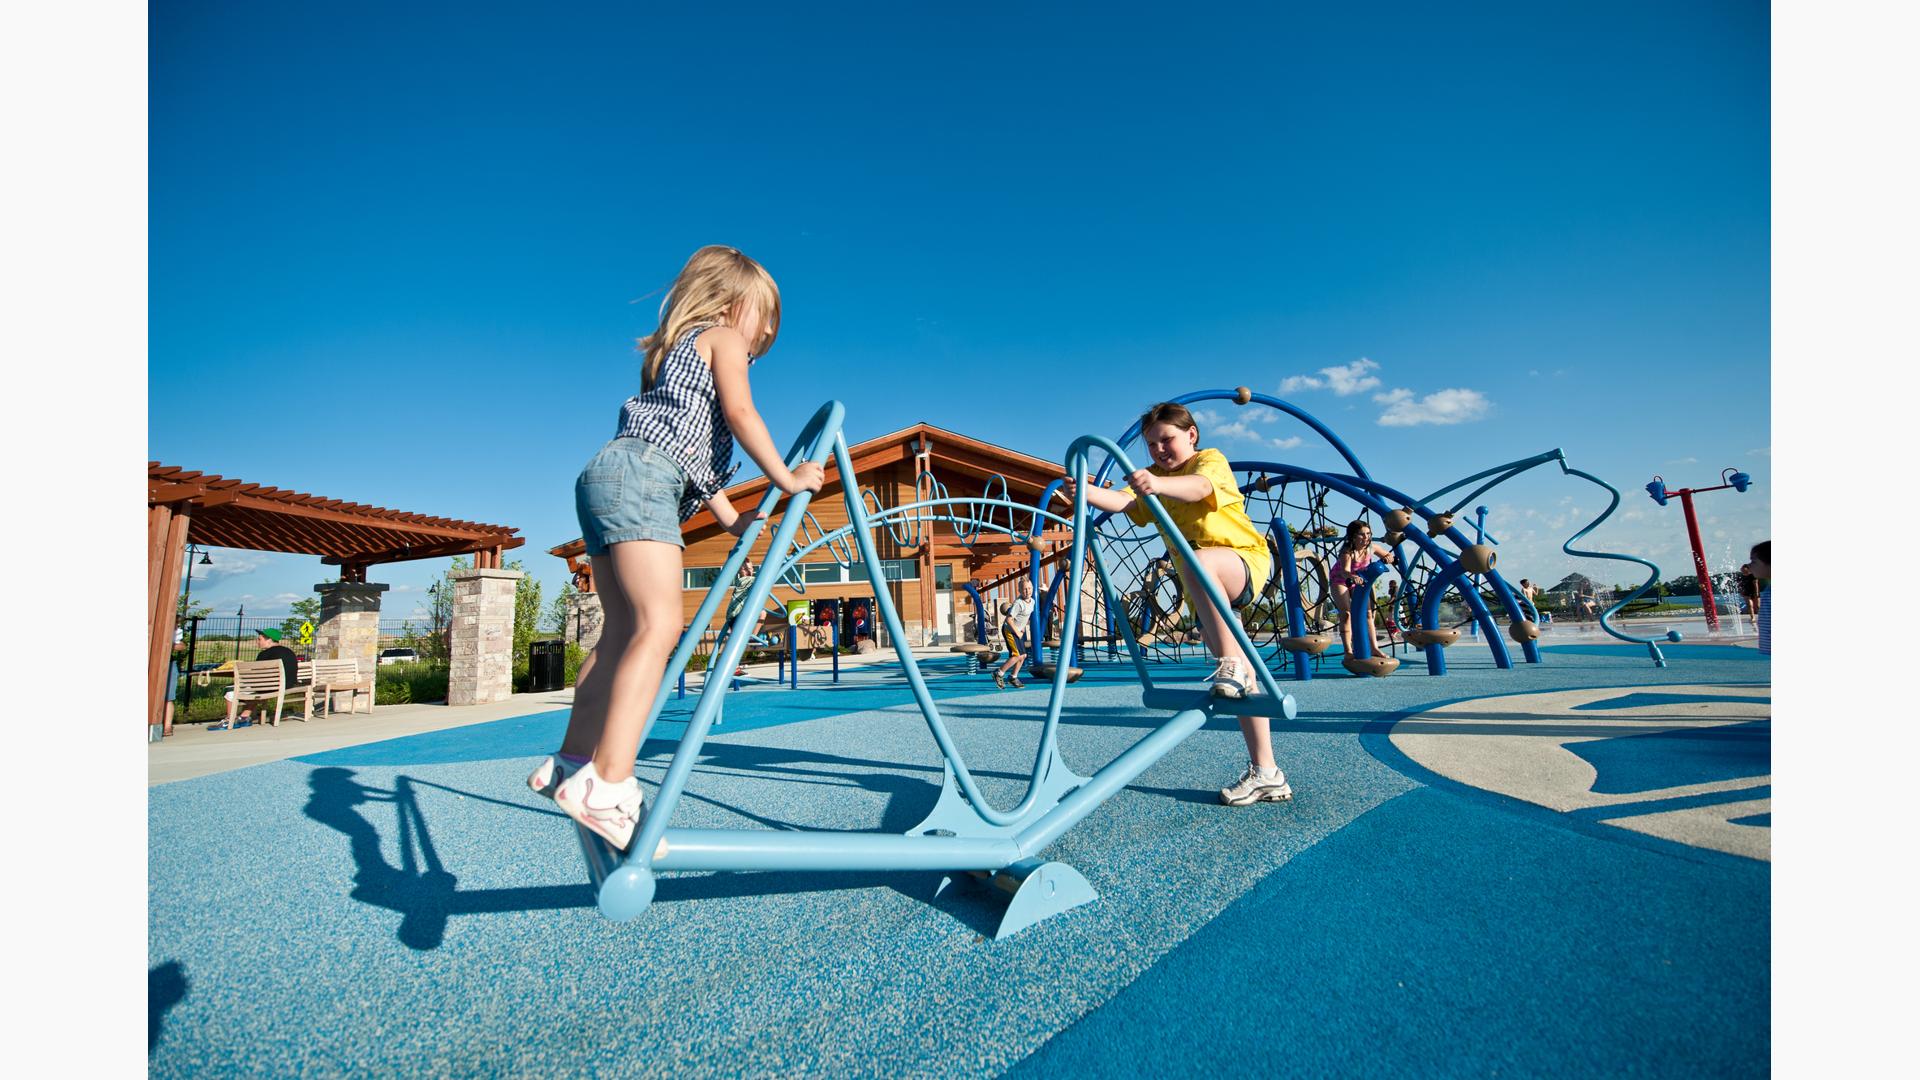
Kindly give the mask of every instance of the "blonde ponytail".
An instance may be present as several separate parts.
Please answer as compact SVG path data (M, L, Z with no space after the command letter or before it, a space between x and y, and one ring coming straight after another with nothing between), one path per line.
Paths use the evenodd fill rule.
M778 285L761 265L735 248L712 244L696 251L685 264L661 303L658 329L637 343L643 354L643 390L656 381L668 350L690 330L702 326L732 325L745 308L752 305L762 316L761 340L748 343L753 356L765 355L777 337L780 319L780 299Z

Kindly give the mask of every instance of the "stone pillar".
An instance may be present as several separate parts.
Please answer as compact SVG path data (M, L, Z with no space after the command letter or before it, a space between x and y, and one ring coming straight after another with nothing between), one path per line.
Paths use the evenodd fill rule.
M321 613L313 644L313 655L317 660L358 659L363 675L374 671L379 649L379 626L380 594L391 588L388 584L353 582L328 582L313 586L321 601Z
M579 645L583 652L591 653L602 633L604 616L601 598L597 593L576 592L569 600L563 637L566 643Z
M514 595L517 581L525 575L520 571L500 569L467 569L449 573L454 589L450 643L451 664L448 693L448 705L471 705L506 700L512 693Z

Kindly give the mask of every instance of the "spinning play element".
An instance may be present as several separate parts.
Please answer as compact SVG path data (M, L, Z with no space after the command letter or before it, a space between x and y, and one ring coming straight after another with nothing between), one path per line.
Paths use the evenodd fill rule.
M1043 678L1052 679L1056 665L1042 663L1034 666L1035 672ZM1068 667L1066 682L1071 683L1077 682L1084 674L1083 669L1076 667Z
M1064 763L1056 745L1066 686L1074 674L1071 639L1052 675L1048 702L1026 794L1014 808L1002 810L987 801L957 748L926 685L879 570L874 531L908 520L916 530L935 521L985 523L1008 500L928 498L870 515L857 489L841 426L843 406L831 401L817 412L786 457L789 466L835 458L850 524L800 546L794 541L812 495L793 495L774 530L765 567L748 589L743 611L758 613L771 588L805 556L822 548L840 558L835 541L852 540L918 706L943 757L943 785L930 815L904 834L808 830L700 829L669 827L680 798L730 685L723 677L707 681L649 811L624 855L584 829L577 829L602 912L617 922L635 918L653 903L658 872L679 870L948 871L942 890L962 880L988 879L1012 897L995 935L999 939L1098 897L1079 870L1040 857L1053 841L1217 714L1295 717L1298 708L1262 665L1256 665L1260 693L1238 700L1215 698L1202 689L1156 685L1129 625L1120 627L1143 688L1142 704L1172 715L1090 777L1077 776ZM1119 608L1101 544L1094 542L1085 495L1088 451L1096 448L1133 471L1120 447L1096 436L1084 436L1068 447L1067 468L1080 482L1070 520L1037 510L1032 516L1072 528L1064 624L1077 626L1087 567L1092 564L1109 611ZM690 623L701 628L715 615L780 496L771 487L761 501L759 516L739 539ZM1194 557L1156 498L1145 500L1151 514L1174 539L1171 556L1194 566ZM731 671L745 649L747 635L735 626L711 670ZM663 682L676 680L684 669L698 635L688 631L667 662ZM1226 599L1205 575L1199 575L1211 601L1226 610ZM1244 651L1255 654L1242 628L1231 627ZM647 723L657 719L666 695L658 695Z

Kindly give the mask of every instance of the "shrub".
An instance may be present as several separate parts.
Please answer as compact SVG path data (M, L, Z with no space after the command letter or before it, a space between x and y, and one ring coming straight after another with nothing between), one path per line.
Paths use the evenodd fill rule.
M376 670L375 705L419 703L445 701L448 692L449 672L448 666L429 661L380 665Z

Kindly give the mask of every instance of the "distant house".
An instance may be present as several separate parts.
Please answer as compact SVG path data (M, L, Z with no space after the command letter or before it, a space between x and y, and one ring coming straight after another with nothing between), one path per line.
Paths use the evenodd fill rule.
M953 639L973 605L967 586L986 594L1011 587L1034 557L1023 536L1018 542L1001 531L986 529L962 538L948 521L932 522L923 536L906 544L883 525L873 537L891 599L909 635L918 642L930 634ZM847 453L863 488L873 492L883 506L901 506L927 496L915 480L923 464L955 498L979 498L991 488L993 496L1029 506L1038 503L1042 491L1065 472L1058 464L923 423L851 446ZM691 621L736 541L704 509L683 525L683 619ZM772 588L772 601L781 606L794 600L846 602L849 613L874 592L864 569L841 567L832 548L822 546L802 558L805 592L784 581ZM808 511L822 532L849 523L836 460L825 465L825 486L812 500ZM592 582L583 539L576 539L549 550L566 561L578 587L591 592ZM1043 561L1063 563L1071 539L1064 529L1048 528L1039 536ZM768 482L762 477L732 485L727 492L735 507L754 507L765 493ZM773 530L770 526L758 537L751 556L756 567L765 561ZM717 629L725 617L725 609L716 612L708 629Z
M1555 585L1544 591L1549 594L1571 595L1581 591L1590 592L1596 591L1593 580L1584 575L1577 573L1568 575Z

